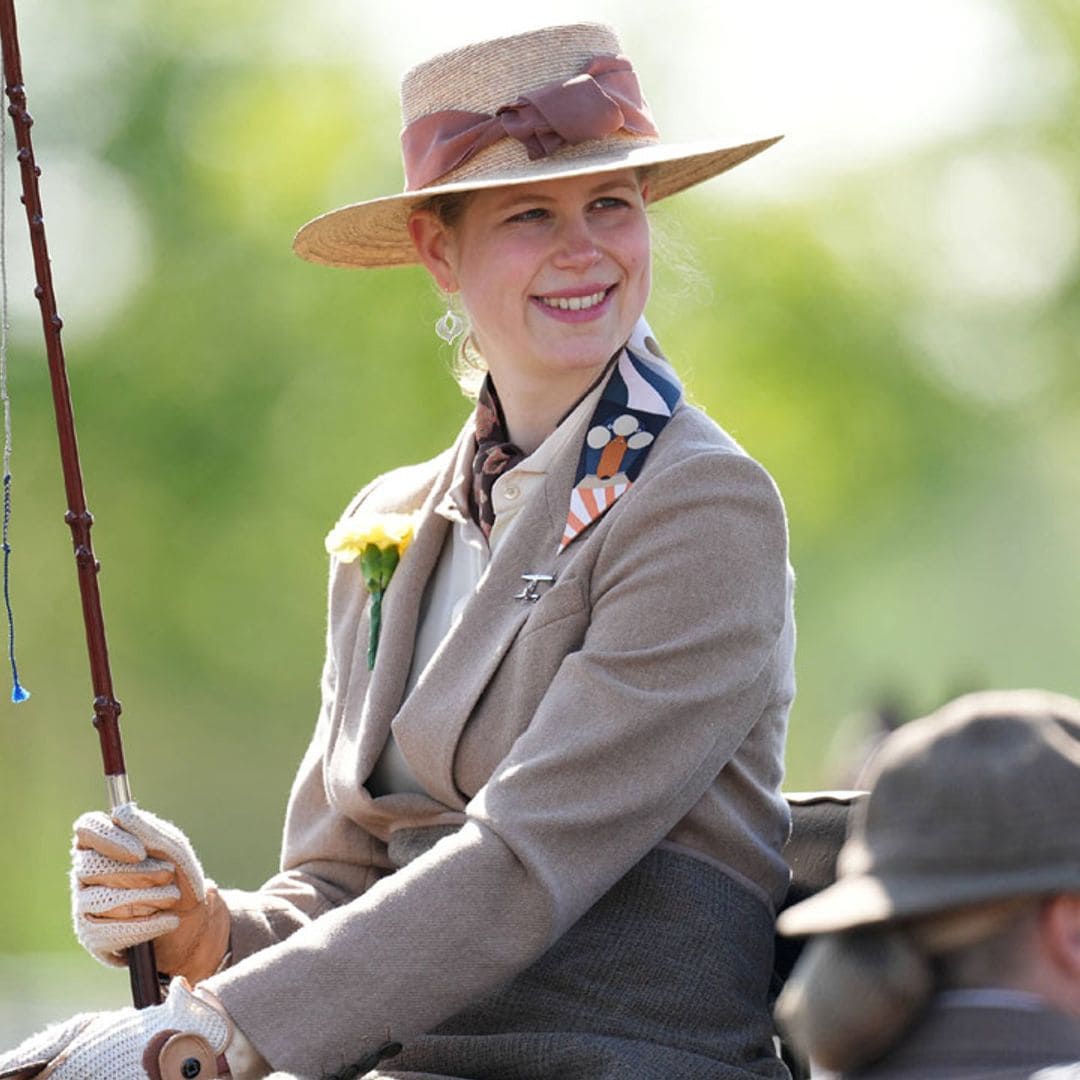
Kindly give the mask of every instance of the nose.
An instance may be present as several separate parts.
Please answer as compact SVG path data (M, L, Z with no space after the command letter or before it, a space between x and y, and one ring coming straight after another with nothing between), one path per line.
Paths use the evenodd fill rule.
M554 260L556 265L562 268L577 270L587 270L600 261L602 254L587 220L576 218L571 218L564 221L558 235L558 242Z

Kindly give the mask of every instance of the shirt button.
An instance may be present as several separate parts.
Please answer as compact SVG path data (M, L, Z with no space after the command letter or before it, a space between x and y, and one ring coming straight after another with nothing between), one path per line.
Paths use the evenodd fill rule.
M511 484L504 487L502 493L507 500L515 500L520 496L521 492L520 488L515 485Z

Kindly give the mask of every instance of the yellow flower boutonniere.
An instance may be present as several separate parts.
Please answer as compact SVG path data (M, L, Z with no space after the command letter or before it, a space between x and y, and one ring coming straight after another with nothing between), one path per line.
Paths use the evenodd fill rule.
M325 540L326 551L345 564L360 559L360 568L364 583L371 596L370 631L368 654L369 671L374 665L380 630L382 597L401 558L413 538L417 514L361 512L356 515L342 520L330 531Z

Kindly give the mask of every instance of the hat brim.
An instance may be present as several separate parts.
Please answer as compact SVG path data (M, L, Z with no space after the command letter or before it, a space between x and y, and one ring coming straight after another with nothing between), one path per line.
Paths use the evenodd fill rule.
M293 250L306 260L330 266L348 268L376 268L414 264L419 261L408 233L408 218L416 208L434 195L494 188L632 168L648 168L650 202L657 201L731 169L775 144L782 136L747 143L721 146L714 143L658 144L625 148L613 147L588 158L561 158L557 155L529 163L529 168L486 178L474 178L352 204L325 213L301 226L294 239Z
M958 871L956 878L942 873L890 880L865 874L844 878L804 901L781 912L777 921L777 930L785 936L799 936L855 929L945 912L972 905L1023 897L1080 891L1080 865L1063 864L979 875Z

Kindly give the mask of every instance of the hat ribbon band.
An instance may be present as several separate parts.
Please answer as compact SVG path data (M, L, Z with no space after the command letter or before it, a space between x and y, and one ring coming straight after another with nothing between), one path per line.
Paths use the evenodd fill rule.
M625 57L607 55L594 57L581 75L548 84L489 114L462 110L442 110L419 118L403 129L402 142L407 192L422 189L450 173L484 149L508 136L523 143L531 161L544 157L564 146L600 138L624 129L632 134L659 137L631 64Z

